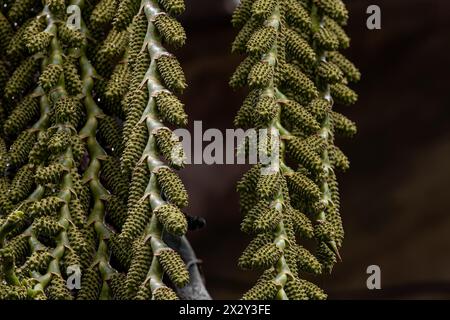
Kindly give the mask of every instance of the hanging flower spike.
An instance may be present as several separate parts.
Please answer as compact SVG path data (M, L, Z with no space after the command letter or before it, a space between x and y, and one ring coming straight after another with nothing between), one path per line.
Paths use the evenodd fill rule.
M130 271L127 277L128 294L133 298L140 300L153 299L157 300L176 299L178 295L163 282L164 273L175 287L184 287L189 281L189 275L185 263L176 251L169 248L162 238L163 231L179 237L186 233L188 225L185 215L179 210L188 205L188 197L184 186L179 177L172 169L182 168L184 161L184 154L181 144L173 133L161 120L168 124L185 126L187 119L182 104L174 94L181 92L187 87L183 71L177 59L162 46L162 41L174 47L182 46L185 41L185 34L181 24L171 15L181 13L184 9L184 1L174 0L166 1L144 0L141 4L141 10L134 17L130 29L136 30L130 39L131 80L129 90L123 101L126 118L124 129L124 151L122 157L122 170L131 177L131 183L127 206L128 212L119 239L123 246L129 246L133 242ZM115 21L122 21L122 15L119 11ZM161 155L166 161L167 165L159 159Z
M264 273L252 289L244 295L243 299L323 299L327 297L320 288L300 278L303 272L317 274L331 270L344 236L338 209L337 185L333 168L348 168L348 159L333 143L334 128L332 122L340 123L341 132L356 132L354 124L343 116L331 110L333 98L349 105L356 100L355 93L345 85L351 80L358 80L360 76L356 68L335 50L348 47L349 39L341 27L347 21L348 13L340 0L318 1L300 3L286 0L242 0L236 9L232 21L233 25L242 28L233 44L233 51L248 54L231 78L230 85L235 88L247 85L252 90L235 119L235 124L247 128L264 128L281 138L278 167L257 165L244 176L238 185L244 217L241 230L257 235L239 259L239 265L245 269L264 269ZM297 244L295 233L302 238L314 238L318 242L315 254ZM292 170L287 163L288 158L299 167ZM330 49L333 59L327 60L327 53Z

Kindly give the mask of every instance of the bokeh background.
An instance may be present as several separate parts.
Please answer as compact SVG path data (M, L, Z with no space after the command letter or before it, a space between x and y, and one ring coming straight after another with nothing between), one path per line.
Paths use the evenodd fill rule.
M327 291L331 299L363 299L450 298L450 94L448 77L450 69L450 2L446 0L346 0L351 16L347 30L352 39L351 48L344 53L360 68L363 75L362 81L353 87L359 94L360 98L356 106L338 109L358 123L359 131L355 139L338 141L351 160L351 169L340 177L342 209L346 232L346 239L341 254L344 260L337 265L332 275L314 280ZM191 204L187 212L207 218L207 228L190 233L189 237L202 264L209 291L215 299L237 298L254 283L257 276L254 272L238 270L237 258L250 239L238 230L241 218L235 184L248 167L240 165L190 165L181 172L190 194ZM237 31L232 29L230 22L231 9L234 5L233 0L187 0L187 11L183 18L189 42L178 54L185 69L190 87L183 97L191 122L202 119L204 128L233 128L233 119L245 96L245 91L232 91L228 86L228 80L242 57L230 54L230 45ZM366 8L371 4L380 5L382 12L382 29L371 31L366 28ZM382 274L382 289L369 291L366 286L366 267L373 264L380 265Z

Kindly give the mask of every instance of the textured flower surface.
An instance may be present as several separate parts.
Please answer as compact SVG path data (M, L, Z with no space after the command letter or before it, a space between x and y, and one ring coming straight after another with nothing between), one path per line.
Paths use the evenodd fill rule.
M2 2L0 10L0 260L0 299L39 300L153 300L210 299L197 265L198 261L186 238L186 233L205 223L183 212L189 203L188 193L177 171L185 166L186 156L176 130L187 125L188 117L179 96L188 88L182 66L172 52L185 44L187 35L177 17L185 11L184 0L11 0ZM341 0L242 0L233 16L233 26L241 28L233 44L233 52L248 54L229 82L234 87L248 86L250 92L235 120L236 127L269 129L281 137L279 166L274 171L261 164L254 166L238 184L244 218L241 228L254 237L239 259L241 268L262 270L261 278L242 298L249 299L323 299L327 296L319 287L301 277L303 272L315 274L330 272L339 255L344 235L339 212L339 198L335 170L349 168L349 160L334 143L335 134L352 137L356 132L355 123L333 109L334 103L353 104L358 97L347 85L360 79L359 71L338 51L349 46L349 38L343 30L349 14ZM79 6L81 14L79 27L70 24L66 8L71 5ZM314 250L296 239L315 239ZM74 277L79 277L80 287L70 285ZM275 149L269 147L263 153L272 154Z

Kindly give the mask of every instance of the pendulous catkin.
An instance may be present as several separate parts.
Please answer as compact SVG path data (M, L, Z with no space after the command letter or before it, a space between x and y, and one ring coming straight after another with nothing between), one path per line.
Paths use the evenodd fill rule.
M240 229L255 236L239 259L239 265L245 269L260 269L265 270L260 280L244 295L243 299L323 299L327 296L320 288L300 278L303 272L315 274L330 272L338 258L344 235L339 209L339 195L334 169L347 170L349 163L347 157L334 143L335 135L353 136L356 132L356 125L344 116L332 110L334 103L350 105L356 102L358 95L348 87L349 83L360 79L360 73L353 64L338 51L348 47L350 40L343 29L348 18L348 13L342 0L312 1L266 0L242 0L233 14L232 24L241 29L232 45L232 51L248 55L231 77L230 84L234 89L248 85L251 91L235 118L235 125L245 128L268 129L274 140L279 140L279 146L269 147L266 153L279 155L274 163L257 165L244 175L237 188L241 198L241 211L245 215ZM299 239L315 239L316 245L310 251L297 243L297 234Z
M0 299L34 300L175 300L186 297L186 293L205 285L195 272L197 260L177 246L187 242L186 234L197 221L183 212L189 203L188 193L177 171L185 166L186 156L175 129L187 126L188 118L179 95L187 89L187 81L181 64L172 52L187 43L186 31L176 17L186 11L184 0L105 0L81 1L43 0L9 0L0 9L0 248ZM255 285L243 295L242 299L325 299L326 295L319 287L300 276L304 273L318 275L331 271L338 259L344 235L339 209L339 196L335 170L348 170L349 160L334 142L335 135L350 137L356 134L356 123L333 109L335 103L349 105L356 102L357 94L348 86L362 77L357 68L338 51L349 47L350 39L344 31L348 13L342 0L242 0L233 15L232 24L240 30L232 46L233 52L247 55L229 81L233 88L248 86L250 91L235 119L235 126L268 130L281 138L280 143L270 134L265 137L269 144L257 146L260 152L269 155L276 151L280 153L280 165L273 168L261 163L250 169L238 184L243 219L240 229L254 237L237 261L241 268L258 270L262 273ZM76 4L82 10L80 29L68 24L67 6ZM73 273L81 275L81 289L71 289L66 284ZM314 240L315 247L297 243L297 238Z

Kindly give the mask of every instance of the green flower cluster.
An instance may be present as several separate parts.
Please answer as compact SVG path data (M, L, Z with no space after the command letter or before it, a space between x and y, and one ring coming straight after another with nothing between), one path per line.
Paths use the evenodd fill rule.
M166 125L183 126L188 122L184 107L175 95L187 87L179 61L163 47L162 42L176 48L184 44L186 36L182 26L174 17L184 11L184 2L179 0L77 1L48 0L44 1L17 0L8 2L0 11L0 131L0 168L3 173L0 180L0 299L179 299L175 289L189 284L189 272L179 253L163 241L163 233L182 238L188 229L187 219L181 210L188 205L188 195L182 182L174 170L183 167L184 155L180 142ZM82 13L80 30L67 23L66 5L78 5ZM81 275L81 287L68 287L74 269Z
M239 265L245 269L259 269L264 271L257 283L244 295L243 299L324 299L327 295L317 286L302 278L303 273L320 274L330 272L338 259L344 235L339 209L339 195L335 172L338 168L345 171L349 165L347 157L334 143L335 135L353 136L356 132L356 125L343 115L333 110L334 104L350 105L356 102L358 96L348 87L349 83L359 80L360 74L353 64L338 51L349 46L349 38L343 29L348 19L348 13L342 0L242 0L233 15L232 22L235 27L241 28L232 46L232 51L248 55L234 73L229 84L235 88L247 85L250 91L235 119L235 125L244 128L267 129L282 141L266 149L268 154L279 154L279 160L274 166L258 164L246 173L238 185L244 217L241 227L243 232L256 235L239 259ZM297 239L313 239L315 243L309 250L297 243Z
M181 142L172 130L187 125L187 116L178 97L188 86L180 63L167 48L179 48L187 41L184 29L175 17L185 11L184 0L47 0L41 1L9 0L0 9L0 223L0 299L47 299L82 300L101 299L172 300L186 297L187 292L198 292L196 297L209 298L196 265L196 259L184 235L194 223L182 211L188 204L188 193L176 171L184 167L185 157ZM330 272L339 255L344 233L339 212L339 197L335 171L348 169L349 160L334 143L335 135L351 136L356 133L355 123L333 109L335 103L351 105L358 97L347 85L360 79L359 71L338 51L349 47L349 39L343 29L349 15L341 0L242 0L233 17L233 24L241 29L233 44L233 51L249 55L237 69L230 82L233 87L249 86L250 92L235 119L236 126L247 128L263 128L282 137L277 147L281 161L274 167L258 164L248 171L238 185L244 217L241 230L255 236L238 261L243 269L259 269L263 272L256 284L244 295L243 299L322 299L327 296L319 287L301 277L303 272L315 274ZM79 27L70 24L66 8L69 4L79 6L81 14ZM296 242L299 238L315 239L315 250ZM276 150L267 146L259 148L268 155ZM275 142L270 134L267 140Z

